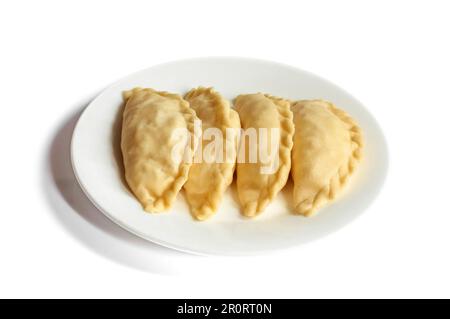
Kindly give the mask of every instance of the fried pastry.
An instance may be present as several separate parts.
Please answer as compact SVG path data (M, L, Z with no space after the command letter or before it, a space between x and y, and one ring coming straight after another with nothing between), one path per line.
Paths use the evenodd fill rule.
M263 210L283 187L288 179L291 163L292 138L294 133L290 103L286 100L268 95L259 93L238 96L235 101L235 107L239 114L243 130L239 150L237 168L237 191L243 214L249 217L255 216ZM256 138L251 139L254 133Z
M235 167L240 123L239 117L236 111L230 108L230 103L226 100L217 92L210 88L199 87L188 92L184 97L195 111L202 123L203 138L197 150L193 165L190 168L188 180L184 186L185 196L190 207L191 213L196 220L204 220L208 218L216 212L219 204L227 188L231 184Z
M125 170L125 178L130 188L145 210L149 212L158 212L166 210L171 206L180 190L187 179L194 152L193 133L196 116L194 111L189 107L189 103L182 99L179 95L147 89L136 88L132 90L124 92L125 106L123 117L121 144ZM187 134L174 135L174 132L183 132L183 129Z
M339 109L329 102L320 100L304 100L302 101L294 102L291 108L293 112L295 129L294 142L292 153L292 169L291 174L294 184L293 197L295 213L311 217L321 206L334 199L354 170L361 157L363 144L361 130L351 117L345 112Z

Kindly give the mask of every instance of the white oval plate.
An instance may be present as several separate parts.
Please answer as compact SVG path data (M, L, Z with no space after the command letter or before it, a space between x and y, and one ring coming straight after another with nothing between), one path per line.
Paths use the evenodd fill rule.
M174 62L152 67L122 79L109 87L90 103L81 116L74 130L71 149L73 168L81 187L93 203L109 218L125 229L145 239L174 249L201 254L243 255L284 248L304 243L328 234L347 224L361 214L375 198L386 176L388 164L387 149L384 137L376 121L359 101L335 85L310 73L286 65L265 61L243 58L200 58ZM307 218L290 214L290 201L292 186L290 182L258 218L246 219L240 216L234 183L228 191L216 215L204 222L193 221L182 192L169 212L157 214L145 213L138 202L128 190L123 180L121 171L122 167L118 139L120 132L121 108L122 101L121 92L136 86L153 88L183 94L191 88L199 86L212 86L228 99L232 99L239 94L246 93L263 92L291 99L325 99L331 101L354 117L363 129L365 140L364 159L345 191L336 201L321 210L315 217Z

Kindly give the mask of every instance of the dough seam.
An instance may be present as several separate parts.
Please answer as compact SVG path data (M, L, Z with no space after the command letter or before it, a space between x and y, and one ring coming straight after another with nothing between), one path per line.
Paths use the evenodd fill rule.
M218 92L211 87L199 87L188 92L185 96L187 99L194 98L200 95L205 93L209 93L213 98L213 102L214 108L219 111L215 114L220 117L218 121L217 118L215 122L222 122L220 129L222 133L222 136L226 137L226 128L230 126L230 115L226 116L226 109L222 103L226 103L228 102L221 98ZM220 200L224 189L228 186L223 180L215 191L212 191L208 197L207 202L211 208L215 209L215 205L211 204Z
M287 176L289 176L291 165L291 152L293 145L294 124L293 123L293 114L291 110L289 101L279 97L273 96L268 94L264 94L265 97L273 101L277 108L278 112L281 117L280 122L280 127L286 134L280 134L280 144L278 153L280 161L274 182L270 185L268 187L269 198L264 201L272 201L275 196L284 186L287 180L283 181L280 177L287 172ZM262 202L258 205L264 205Z
M155 199L154 203L147 204L144 208L146 211L150 211L146 208L150 205L154 207L159 207L162 200L163 210L170 208L172 202L186 181L188 177L189 170L192 163L183 161L180 165L178 173L171 185L164 190L161 196ZM195 111L189 107L189 103L176 94L174 94L164 91L157 91L152 89L135 87L131 90L123 92L123 97L126 101L135 93L141 91L149 92L180 101L181 112L186 122L186 126L190 134L191 138L195 137L194 132L194 126L193 122L197 119ZM191 141L189 147L192 155L195 155L195 146L198 144Z
M316 210L318 203L324 200L332 200L340 189L345 185L349 177L355 169L357 162L361 161L362 155L363 141L362 132L360 128L352 118L344 111L337 108L330 102L322 100L317 100L327 104L329 110L343 122L349 126L350 136L350 140L354 148L351 155L346 164L338 168L336 175L331 178L328 184L321 189L315 194L311 203L311 208L301 213L303 215L307 217L311 216ZM311 197L296 205L297 208L306 202L310 202ZM341 171L345 171L346 173L342 175Z
M230 103L220 95L221 94L211 87L204 87L200 86L192 90L185 94L184 98L191 99L203 94L208 94L212 99L212 103L217 111L216 114L217 118L214 122L222 124L218 128L220 129L224 138L224 143L228 140L226 134L227 128L232 128L231 115L232 109ZM222 195L228 187L233 182L233 174L230 181L222 178L216 189L212 190L209 194L202 208L204 210L208 208L215 212L218 205L222 199ZM219 174L224 177L224 168L220 167ZM226 150L226 144L223 144L222 148ZM227 165L231 163L226 162L222 164ZM197 220L200 217L196 216ZM198 142L202 144L202 141Z

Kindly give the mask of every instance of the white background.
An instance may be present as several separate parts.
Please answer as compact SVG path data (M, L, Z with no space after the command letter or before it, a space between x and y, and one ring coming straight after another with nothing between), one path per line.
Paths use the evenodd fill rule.
M450 6L447 1L244 1L70 1L5 1L0 4L0 90L1 94L0 203L0 297L156 297L161 298L236 297L450 297L450 169L449 143L450 123ZM357 220L340 231L320 240L294 249L260 257L197 257L161 248L130 235L107 220L85 198L76 184L69 163L68 144L76 116L97 93L110 83L130 73L163 62L184 58L212 55L228 55L260 58L286 63L311 71L336 83L361 100L378 120L387 138L390 151L390 171L384 188L375 203Z

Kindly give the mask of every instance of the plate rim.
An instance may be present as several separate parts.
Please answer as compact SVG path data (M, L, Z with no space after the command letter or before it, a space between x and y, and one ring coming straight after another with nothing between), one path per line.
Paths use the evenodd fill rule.
M285 251L326 237L338 231L352 223L357 219L376 201L386 182L389 170L389 145L378 120L368 109L362 102L346 90L327 79L310 71L288 64L276 61L257 58L234 56L204 56L202 57L193 57L162 62L131 73L116 80L105 86L100 93L95 96L82 111L78 118L72 133L70 144L70 162L77 182L83 192L93 205L105 216L114 223L123 229L136 236L152 243L180 252L201 256L253 256L264 255L269 253ZM208 60L233 60L243 62L254 62L273 65L291 69L294 71L304 73L335 87L360 104L370 115L377 128L385 150L385 170L378 187L374 193L371 200L361 213L342 226L332 230L323 235L315 237L305 242L292 243L277 247L269 247L264 249L260 249L240 251L222 251L217 252L211 249L205 249L199 250L176 244L171 243L149 235L140 233L113 216L101 207L93 197L91 196L79 175L76 166L74 156L75 148L74 143L80 123L90 107L108 91L108 89L139 74L155 68L167 66L172 64L204 61Z

